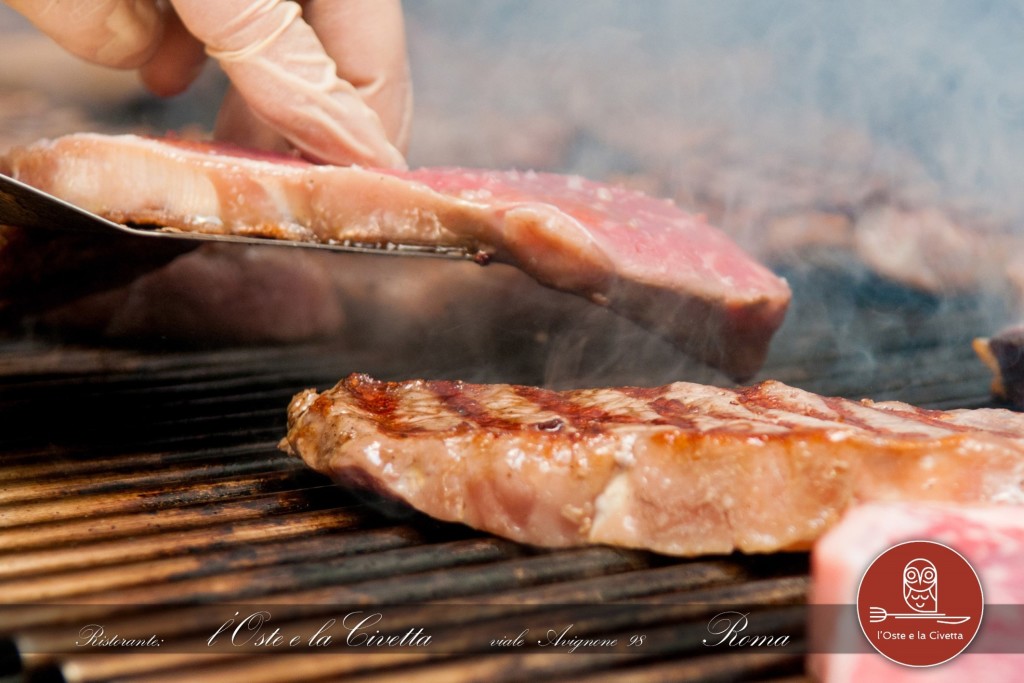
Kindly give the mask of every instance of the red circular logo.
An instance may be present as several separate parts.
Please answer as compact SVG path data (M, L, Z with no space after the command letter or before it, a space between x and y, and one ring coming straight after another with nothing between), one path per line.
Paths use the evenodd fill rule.
M860 625L866 637L877 651L894 662L915 667L933 666L950 660L962 652L971 642L979 629L983 611L983 593L977 574L963 556L945 545L929 541L911 541L891 547L876 558L862 577L857 596L857 608Z

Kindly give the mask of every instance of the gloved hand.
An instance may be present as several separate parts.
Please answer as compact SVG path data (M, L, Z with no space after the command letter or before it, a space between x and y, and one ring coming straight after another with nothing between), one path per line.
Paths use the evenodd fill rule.
M271 149L284 147L284 139L313 161L384 167L403 167L411 112L411 93L400 0L149 0L5 0L10 5L65 48L86 60L117 68L138 68L144 83L157 94L167 96L181 92L195 79L208 55L218 60L232 83L217 120L217 137L241 144Z

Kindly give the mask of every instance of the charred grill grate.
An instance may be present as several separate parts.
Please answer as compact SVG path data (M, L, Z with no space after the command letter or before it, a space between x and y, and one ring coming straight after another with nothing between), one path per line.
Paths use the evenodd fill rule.
M715 604L757 605L762 624L801 633L808 561L804 554L683 560L606 547L544 552L438 522L347 493L275 449L284 428L284 407L295 392L308 386L326 387L356 369L398 378L423 374L397 361L320 346L213 351L157 352L71 347L23 339L0 341L0 602L27 605L0 612L4 674L35 680L247 680L591 680L776 680L802 678L803 659L792 652L710 650L698 647ZM991 331L991 318L973 301L890 300L892 292L864 291L842 314L828 302L793 311L766 374L825 394L905 399L924 406L968 407L988 404L986 371L971 356L969 337ZM570 622L605 634L643 632L656 644L641 656L604 653L485 652L282 655L168 652L44 653L68 624L103 623L111 628L139 626L200 643L219 624L216 615L193 611L196 606L238 603L275 606L275 620L299 625L320 623L335 605L418 604L449 603L452 609L429 613L437 628L457 640L485 631L499 637L524 622ZM643 603L598 626L588 623L588 606ZM851 345L849 330L872 342L868 348ZM843 280L836 292L859 291ZM821 289L822 283L794 281L799 286ZM439 374L457 377L463 369L453 367Z

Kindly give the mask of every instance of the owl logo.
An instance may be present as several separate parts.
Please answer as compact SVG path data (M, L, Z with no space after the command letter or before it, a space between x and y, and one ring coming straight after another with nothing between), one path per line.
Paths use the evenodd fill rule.
M907 605L917 613L937 613L937 569L931 561L921 558L915 558L907 563L903 572L903 595Z

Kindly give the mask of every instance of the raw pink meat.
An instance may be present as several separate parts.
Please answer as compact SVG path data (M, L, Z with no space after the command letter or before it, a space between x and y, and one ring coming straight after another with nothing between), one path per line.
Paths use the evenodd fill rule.
M749 257L724 233L670 203L632 191L571 176L528 172L431 168L408 172L314 165L290 157L252 152L222 145L140 137L79 134L14 149L0 161L2 172L113 220L184 230L315 241L421 245L466 248L482 262L493 259L514 264L547 286L582 295L660 333L708 363L739 379L754 375L763 362L772 335L781 323L791 295L786 283Z

